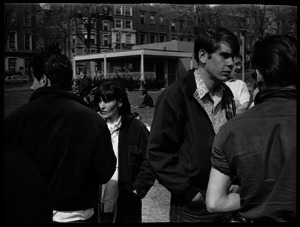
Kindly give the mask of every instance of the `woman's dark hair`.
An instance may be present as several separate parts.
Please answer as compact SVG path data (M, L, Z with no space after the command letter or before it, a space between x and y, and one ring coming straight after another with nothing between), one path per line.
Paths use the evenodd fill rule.
M128 96L125 90L122 85L116 82L105 82L99 86L97 89L94 96L94 104L96 108L96 110L99 110L99 104L102 99L105 102L114 101L112 100L121 101L122 105L120 109L120 115L129 114L131 113L131 105L129 101Z
M232 51L232 56L235 57L239 55L240 46L239 43L237 36L233 33L225 28L221 27L215 27L209 29L205 32L200 32L197 37L195 41L194 48L194 57L197 63L199 64L199 58L198 54L201 49L205 50L208 54L212 54L213 53L218 49L220 48L221 41L227 43L230 47Z
M33 75L39 81L42 77L44 75L49 79L52 87L56 87L65 90L72 90L73 74L72 65L69 59L64 55L60 53L48 52L42 52L33 59L30 64Z
M266 87L275 86L282 87L292 85L296 85L297 67L297 38L285 35L272 35L264 38L264 39L256 41L253 51L252 58L252 67L257 70L262 74L264 83Z

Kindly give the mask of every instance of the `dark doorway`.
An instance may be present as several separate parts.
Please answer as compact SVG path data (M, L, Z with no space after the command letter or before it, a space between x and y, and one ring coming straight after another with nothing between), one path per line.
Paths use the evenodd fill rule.
M159 62L156 62L155 65L156 79L164 79L165 76L163 75L165 74L164 63L163 61Z

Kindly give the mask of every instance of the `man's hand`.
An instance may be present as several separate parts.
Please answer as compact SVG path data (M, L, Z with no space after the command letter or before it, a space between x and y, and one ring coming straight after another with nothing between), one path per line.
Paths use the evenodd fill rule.
M231 185L228 191L228 194L233 193L238 193L239 185L233 185L235 184Z
M204 198L200 192L198 192L194 198L190 201L188 205L192 207L197 207L203 205L204 201L205 203Z

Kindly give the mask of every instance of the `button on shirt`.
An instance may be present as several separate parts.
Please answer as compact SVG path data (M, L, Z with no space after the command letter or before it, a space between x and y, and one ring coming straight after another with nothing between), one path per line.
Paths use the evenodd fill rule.
M209 91L203 80L200 75L199 75L197 70L195 70L194 73L197 88L194 94L194 96L201 105L206 111L212 123L215 133L217 133L222 125L227 121L226 117L226 113L225 109L222 109L222 103L223 89L221 86L217 85L213 94L209 92Z

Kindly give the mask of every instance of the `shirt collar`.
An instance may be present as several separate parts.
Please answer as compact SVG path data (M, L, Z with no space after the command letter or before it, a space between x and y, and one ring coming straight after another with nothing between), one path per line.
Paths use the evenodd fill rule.
M222 97L222 96L224 89L220 82L217 86L216 86L214 90L214 94L211 94L208 89L200 75L196 69L194 72L194 73L196 84L197 89L196 90L198 93L201 99L207 94L211 96L217 95L218 96Z
M200 97L201 100L208 92L209 94L209 91L203 80L197 70L195 70L194 73L196 84L197 89L196 89Z

